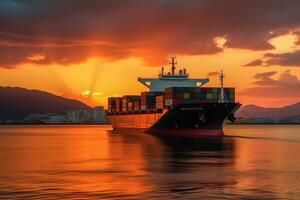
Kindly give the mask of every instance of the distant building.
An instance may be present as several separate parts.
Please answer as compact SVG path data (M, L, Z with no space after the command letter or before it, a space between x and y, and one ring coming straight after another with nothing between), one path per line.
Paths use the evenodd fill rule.
M67 119L66 121L66 115L53 115L55 116L50 116L47 121L47 123L52 124L61 124L66 123Z
M275 124L280 122L280 119L274 118L254 118L253 121L255 123L275 123Z
M106 118L106 114L104 109L103 106L96 106L94 109L94 123L99 124L107 124L108 122Z
M282 123L284 124L295 123L296 125L297 121L298 120L286 120L275 118L239 118L233 123L240 124L280 124ZM298 122L300 122L299 120Z
M46 113L44 114L31 114L27 116L22 120L18 121L10 121L8 120L4 121L0 121L0 124L11 124L15 123L36 124L107 124L108 122L106 118L106 114L104 109L103 106L97 106L93 109L95 110L80 109L67 111L67 113L65 114Z
M90 110L80 109L76 110L67 111L67 118L66 122L69 123L77 123L81 124L94 122L93 121L93 116Z
M36 124L39 123L47 123L50 116L57 115L53 113L44 113L42 114L31 114L28 116L27 116L23 119L24 123Z
M290 122L293 123L300 124L300 118L296 119L291 119Z

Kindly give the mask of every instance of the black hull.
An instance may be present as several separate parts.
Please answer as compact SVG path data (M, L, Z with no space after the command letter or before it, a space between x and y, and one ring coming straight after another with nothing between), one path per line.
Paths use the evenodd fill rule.
M200 104L187 104L179 105L162 113L158 113L120 114L108 115L108 119L111 123L114 129L114 130L130 132L143 132L160 135L189 136L222 136L224 135L222 130L225 120L233 114L241 105L237 103L204 103Z

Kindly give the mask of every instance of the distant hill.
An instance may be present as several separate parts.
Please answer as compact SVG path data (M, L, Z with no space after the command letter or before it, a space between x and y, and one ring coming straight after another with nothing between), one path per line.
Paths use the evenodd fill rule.
M22 88L14 87L0 87L0 120L16 120L23 119L24 117L34 113L53 113L62 114L66 113L66 111L74 109L92 109L90 107L80 101L69 99L51 94L43 91L35 90L30 90Z
M278 108L267 108L261 107L254 105L248 105L244 106L237 111L235 115L236 117L247 118L271 118L286 119L290 119L299 118L300 116L300 102L298 102L298 103Z

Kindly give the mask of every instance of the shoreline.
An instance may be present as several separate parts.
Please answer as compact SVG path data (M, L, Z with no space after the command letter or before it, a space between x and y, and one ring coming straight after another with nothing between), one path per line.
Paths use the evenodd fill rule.
M0 124L0 128L2 126L35 126L56 126L60 125L65 126L74 126L72 125L81 126L89 125L94 126L101 125L106 126L110 126L110 124L108 123L99 124L89 123L84 124L80 123L75 123L71 124L69 123L63 124L59 123L61 124ZM300 123L267 123L233 123L231 124L226 124L226 126L246 125L300 125Z
M61 124L63 123L51 124L28 124L16 123L14 124L0 124L0 128L2 126L18 126L16 125L25 126L53 126L62 125L66 126L79 125L111 125L107 123L98 123L100 124L92 123L67 123Z
M226 124L229 125L300 125L300 123L233 123L231 124Z

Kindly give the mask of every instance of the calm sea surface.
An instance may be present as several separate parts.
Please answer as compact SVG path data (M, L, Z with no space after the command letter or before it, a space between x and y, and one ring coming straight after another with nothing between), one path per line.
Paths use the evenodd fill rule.
M145 134L124 133L112 132L110 126L0 126L0 199L145 199L260 199L300 199L300 126L227 126L225 130L226 138L214 140L169 138L160 138Z

